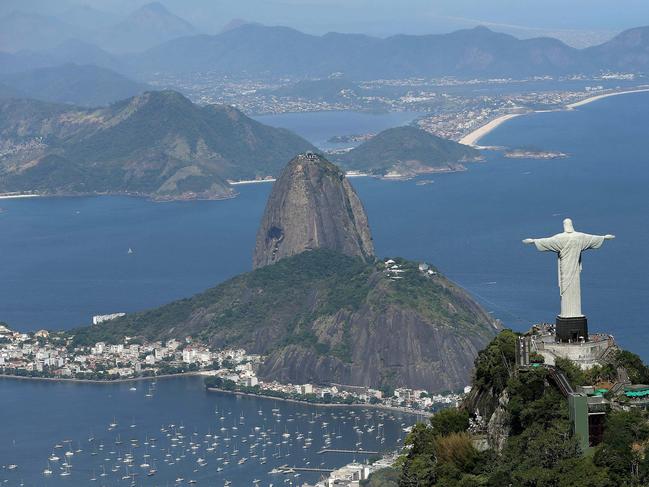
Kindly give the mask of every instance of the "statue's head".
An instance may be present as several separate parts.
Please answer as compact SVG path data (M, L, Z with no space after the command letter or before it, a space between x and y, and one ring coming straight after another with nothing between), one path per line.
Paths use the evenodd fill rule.
M563 220L563 222L564 232L568 233L572 233L575 231L574 228L572 220L569 218L567 218Z

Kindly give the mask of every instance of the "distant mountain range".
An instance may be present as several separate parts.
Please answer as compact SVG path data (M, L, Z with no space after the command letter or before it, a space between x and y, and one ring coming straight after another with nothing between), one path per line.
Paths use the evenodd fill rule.
M309 35L288 27L262 25L238 20L217 35L202 35L189 23L166 10L161 4L153 3L144 6L117 22L102 22L97 18L101 13L88 8L57 18L16 12L0 20L0 73L71 62L82 64L95 64L146 78L157 72L174 73L209 71L224 75L262 78L267 77L326 78L336 72L351 80L390 78L455 76L461 78L511 77L520 78L538 75L562 75L617 70L643 73L649 71L649 26L626 30L608 42L584 49L573 48L554 38L520 39L482 27L435 35L398 35L382 38L358 34L329 33L322 36ZM74 52L59 53L57 61L48 63L42 51L60 51L59 45L69 43L74 39L86 46L76 57ZM89 31L84 25L99 25ZM30 37L23 32L34 32Z
M279 173L284 164L296 154L313 148L308 142L287 130L266 126L249 118L234 108L214 105L202 107L193 104L177 92L167 91L145 93L100 109L88 109L33 100L0 100L0 191L34 191L44 194L66 194L129 193L160 199L195 198L225 198L235 193L226 180L250 179Z
M93 44L73 39L69 39L54 47L39 51L23 51L15 53L0 52L0 75L27 71L40 68L60 66L64 64L92 65L124 73L128 71L123 62L113 55Z
M0 50L7 52L14 52L26 50L40 50L57 45L71 38L79 38L87 34L83 30L54 17L32 13L27 13L16 11L0 19Z
M404 126L385 130L335 160L349 170L355 170L380 175L384 175L391 171L407 176L425 173L463 169L463 163L475 161L481 157L479 151L471 147L446 139L431 134L414 126Z
M42 51L71 40L79 40L99 46L112 52L120 53L141 51L178 37L194 35L198 33L193 25L170 12L160 2L153 2L140 7L123 18L86 6L73 7L56 16L16 11L0 19L0 51L16 53L23 51ZM73 58L72 62L82 62Z
M81 66L73 64L67 64L59 66L43 68L7 75L0 75L0 83L14 91L4 92L0 89L0 97L19 97L84 106L103 106L141 93L151 88L144 84L133 81L113 71L92 65Z
M329 33L322 36L309 35L287 27L272 27L255 24L246 24L213 36L204 35L178 38L133 57L130 62L144 73L156 71L175 72L212 71L224 74L261 77L268 76L288 76L322 78L334 73L342 73L349 79L401 78L417 76L432 77L450 76L465 77L523 77L535 75L557 75L613 69L644 72L649 66L649 27L632 29L601 45L581 50L570 47L558 40L550 38L520 39L481 27L438 35L397 35L385 39L356 34Z
M278 176L285 161L302 152L315 149L310 143L286 129L269 127L253 120L234 108L220 105L198 106L175 91L148 91L120 101L114 101L122 95L144 91L146 87L101 68L69 65L59 68L46 68L27 73L0 77L0 191L34 191L44 194L130 193L161 199L194 198L219 198L232 196L234 192L227 181ZM349 152L333 158L346 169L384 175L392 171L407 176L425 173L464 169L463 164L478 159L481 154L473 148L432 135L416 127L407 126L385 130ZM69 105L29 99L38 97L44 100L77 103Z
M197 34L197 30L190 23L168 11L161 3L155 2L143 6L130 14L123 20L105 30L100 36L99 44L118 52L130 52L139 51L145 48L155 46L175 38Z

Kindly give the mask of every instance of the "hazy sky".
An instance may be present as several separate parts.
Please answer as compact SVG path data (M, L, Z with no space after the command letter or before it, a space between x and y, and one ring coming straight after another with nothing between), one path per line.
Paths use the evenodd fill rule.
M581 35L585 32L600 35L609 35L629 27L649 24L649 0L386 0L159 0L171 10L190 21L205 33L215 33L231 19L238 18L276 25L288 25L307 32L320 33L329 31L360 32L378 35L388 35L396 33L439 33L480 24L521 36L558 34L567 37ZM84 4L108 11L126 13L152 0L0 0L0 13L4 14L13 9L29 10L38 9L46 13L65 10L71 3Z

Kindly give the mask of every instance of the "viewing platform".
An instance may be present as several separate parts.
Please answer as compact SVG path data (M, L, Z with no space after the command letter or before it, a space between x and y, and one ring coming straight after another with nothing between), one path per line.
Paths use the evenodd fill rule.
M618 349L613 336L608 334L590 334L587 341L582 337L575 341L560 341L556 339L554 325L548 324L534 325L530 340L530 350L543 356L545 365L555 365L557 357L569 359L585 370L606 363L609 355Z

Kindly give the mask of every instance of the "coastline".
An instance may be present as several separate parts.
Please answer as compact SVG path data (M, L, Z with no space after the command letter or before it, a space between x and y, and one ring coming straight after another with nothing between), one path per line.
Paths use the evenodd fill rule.
M212 387L209 387L205 389L209 392L213 392L226 393L236 395L271 400L280 401L318 407L337 408L345 408L354 407L359 408L380 409L407 414L432 417L435 414L427 411L414 411L402 408L377 404L349 404L309 402L288 398L283 398L265 395L226 390Z
M127 383L184 377L199 376L209 375L202 371L196 371L173 374L167 374L155 376L125 378L110 380L45 377L35 377L4 374L0 374L0 380L40 381L60 383L89 384L97 384L106 385L123 383ZM288 398L283 398L265 395L241 392L208 387L205 391L214 392L225 393L268 400L280 401L318 407L337 408L347 408L351 407L373 409L379 409L408 414L432 417L434 413L426 411L415 411L403 408L378 404L348 404L311 402Z
M502 115L494 119L482 126L464 136L458 141L459 143L472 146L476 148L482 148L478 144L479 140L505 122L514 118L532 113L544 113L558 111L565 111L574 109L606 98L615 96L636 93L649 92L649 88L644 88L614 92L598 94L573 103L567 104L562 108L543 110L537 110L518 113L514 113Z
M458 142L461 144L477 147L477 143L480 139L505 122L513 118L523 115L525 113L514 113L502 115L494 119L463 137Z
M109 196L125 197L143 199L156 203L180 202L191 201L219 201L233 199L240 195L233 189L231 194L208 196L195 196L190 197L181 195L172 197L157 197L153 194L125 192L100 192L78 193L56 193L34 194L26 194L0 193L0 200L35 198L83 198ZM237 184L249 184L247 183L234 183Z
M30 380L56 382L103 384L112 384L164 379L179 377L196 376L208 375L201 371L196 371L192 372L185 372L174 374L166 374L154 376L146 376L108 380L94 379L61 378L57 377L37 377L13 375L0 373L0 379L17 380Z
M642 89L630 90L616 92L606 93L592 96L583 100L566 105L566 109L572 109L609 97L628 94L645 92L649 92L649 88L640 88Z
M233 181L231 180L227 180L228 184L233 185L231 186L240 185L256 184L267 183L271 183L276 181L276 178L270 178L266 179L244 180Z
M41 197L41 195L35 194L0 194L0 200L14 199L33 198L37 197Z

